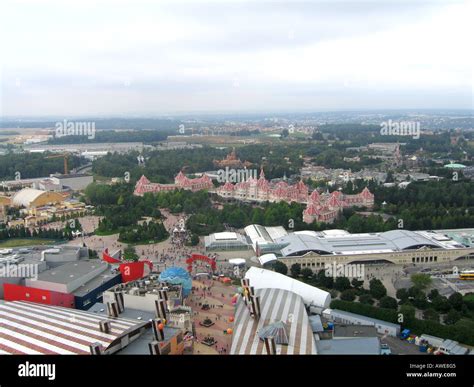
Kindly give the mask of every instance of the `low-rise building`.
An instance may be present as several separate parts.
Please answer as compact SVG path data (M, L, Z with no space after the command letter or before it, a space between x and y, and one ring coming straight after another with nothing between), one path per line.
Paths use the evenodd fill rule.
M107 315L111 314L130 319L151 322L151 326L134 342L119 352L119 354L182 354L191 341L185 338L194 336L194 329L192 319L193 315L191 307L182 306L182 288L178 285L171 286L161 283L156 275L153 274L143 279L115 286L108 291L104 292L103 303L98 303L91 307L89 311L101 315Z
M43 266L32 275L25 276L14 282L6 280L3 287L4 299L12 301L16 300L33 301L46 304L86 309L102 299L102 293L114 285L121 282L121 273L111 269L110 265L98 260L80 260L73 257L73 261L64 261L62 257L58 256L59 261L54 262L46 268ZM42 250L41 258L38 262L43 265L47 264L46 259L47 250ZM11 287L9 284L17 285Z
M246 250L252 247L251 245L245 236L235 232L222 232L218 233L215 233L205 237L205 246L206 250L210 251L223 250L227 251L230 250Z
M377 337L361 337L357 338L343 338L323 340L316 341L317 350L319 355L380 355L381 348L380 341Z
M283 237L289 233L281 226L270 227L254 224L245 227L244 230L246 235L250 240L250 242L253 248L257 253L258 256L261 252L277 250L279 246L276 242L277 239Z
M112 287L103 293L103 303L114 302L119 294L125 308L141 310L146 311L151 313L155 312L157 307L156 303L163 299L165 300L168 310L181 306L183 302L183 291L182 286L166 284L160 281L157 275L153 274L142 279L125 283Z
M93 176L84 174L69 174L65 175L63 174L61 175L52 175L51 178L54 183L55 184L63 187L63 189L69 189L75 191L79 191L84 190L87 186L93 182Z
M395 337L399 336L400 330L400 325L369 317L357 314L336 309L327 309L322 312L322 316L328 320L334 322L342 324L355 324L373 326L375 327L378 333Z

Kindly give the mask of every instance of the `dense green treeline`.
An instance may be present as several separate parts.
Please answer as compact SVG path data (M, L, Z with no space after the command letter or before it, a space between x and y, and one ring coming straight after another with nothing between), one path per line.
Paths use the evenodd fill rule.
M152 151L145 154L146 161L144 166L139 166L137 160L138 152L131 152L125 155L119 154L109 154L93 162L93 171L96 175L108 177L119 177L124 176L125 172L129 172L132 180L136 180L144 173L151 181L165 183L172 182L177 173L182 169L187 173L193 173L218 169L212 161L224 159L231 149L218 149L211 147L163 151ZM251 145L243 147L237 149L237 156L243 161L248 161L252 163L251 169L255 168L259 172L262 165L267 178L281 178L284 174L288 176L298 173L303 163L302 158L309 145L290 146L286 145L266 145Z
M403 220L403 228L414 230L421 229L434 229L474 227L474 181L462 181L442 180L438 182L415 182L410 184L404 189L393 187L388 188L378 185L374 190L376 202L376 209L386 214Z
M35 229L32 231L31 229L20 226L18 227L6 228L0 229L0 240L4 240L18 238L40 238L56 240L63 240L72 239L72 232L71 228L67 226L63 229Z
M213 159L220 159L224 157L226 152L208 147L205 148L149 152L145 154L145 166L139 166L137 160L138 152L131 152L124 155L120 154L109 154L93 162L93 171L96 175L108 177L122 177L129 171L132 182L138 180L142 174L146 175L152 182L169 183L173 182L175 177L181 169L185 169L186 173L190 173L213 169Z
M146 217L153 219L161 219L161 213L158 208L156 199L152 194L147 194L142 197L133 196L133 185L129 184L105 185L93 183L88 186L85 192L86 201L90 204L96 206L95 214L103 217L99 222L98 229L95 231L100 235L104 235L114 233L119 233L119 241L132 244L143 243L148 243L151 241L158 242L166 239L169 235L162 223L154 220L148 221L138 224L137 223Z
M64 173L64 165L63 158L58 158L48 159L49 156L53 156L56 154L47 152L45 153L11 154L0 156L0 179L5 180L12 180L17 178L17 172L19 172L19 178L25 179L27 178L46 177L54 173ZM85 159L77 156L70 156L68 159L69 170L80 166L87 163Z
M144 173L151 181L166 183L172 182L177 173L181 170L191 173L218 169L212 161L224 159L231 149L222 150L210 147L202 147L204 148L161 151L152 151L145 154L145 166L139 166L137 160L138 152L130 152L126 154L109 154L93 162L93 171L96 175L108 177L123 177L126 171L130 173L132 180L136 180ZM259 174L262 165L267 178L281 178L284 174L288 176L298 173L302 163L301 157L307 146L294 147L289 146L250 145L237 149L237 156L243 161L248 161L253 164L250 168L255 168Z
M149 194L139 197L133 195L133 186L129 184L104 185L93 183L88 186L85 192L85 197L87 203L95 206L95 214L103 217L99 222L97 232L100 234L107 234L120 232L125 240L132 239L137 242L139 238L145 240L149 240L151 230L161 233L163 230L157 228L144 226L140 227L135 224L143 218L148 217L156 219L161 218L161 213L158 208L156 203L156 199L153 195ZM163 239L163 235L157 235L157 238ZM133 234L138 232L138 236L131 236Z
M169 234L162 223L154 222L145 222L130 228L125 228L120 232L119 237L119 241L121 242L133 244L140 243L159 242L168 238Z

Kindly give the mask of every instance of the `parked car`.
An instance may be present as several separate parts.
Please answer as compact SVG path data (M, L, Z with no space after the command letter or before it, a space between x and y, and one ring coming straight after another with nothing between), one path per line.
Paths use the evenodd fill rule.
M391 350L389 346L387 346L389 345L384 343L382 344L381 345L381 355L391 355Z

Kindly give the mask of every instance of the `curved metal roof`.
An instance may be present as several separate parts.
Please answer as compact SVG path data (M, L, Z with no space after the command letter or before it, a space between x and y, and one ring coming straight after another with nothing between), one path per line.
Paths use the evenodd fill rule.
M417 248L424 246L434 247L435 248L440 246L415 232L407 230L392 230L382 233L381 235L383 238L388 240L395 244L399 250L403 250Z
M333 254L333 255L344 254L379 253L407 250L410 249L417 249L426 246L432 248L444 248L440 243L425 236L421 232L417 232L405 230L394 230L382 233L338 234L334 234L322 232L316 233L293 233L277 239L277 243L285 245L281 250L282 256L288 256L303 255L311 251L315 252L322 255Z
M12 203L17 206L21 206L28 207L33 202L43 195L51 195L52 197L56 197L57 201L62 200L62 197L58 193L49 191L45 191L29 188L24 188L15 194L12 199Z

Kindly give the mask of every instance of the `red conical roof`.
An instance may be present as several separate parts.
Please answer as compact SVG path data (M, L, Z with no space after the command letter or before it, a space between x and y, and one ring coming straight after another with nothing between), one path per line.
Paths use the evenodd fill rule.
M320 197L319 192L315 189L311 194L309 198L311 202L312 201L315 202L319 202Z
M150 183L150 182L146 177L145 175L142 175L140 179L137 182L137 184L141 185L145 185Z

